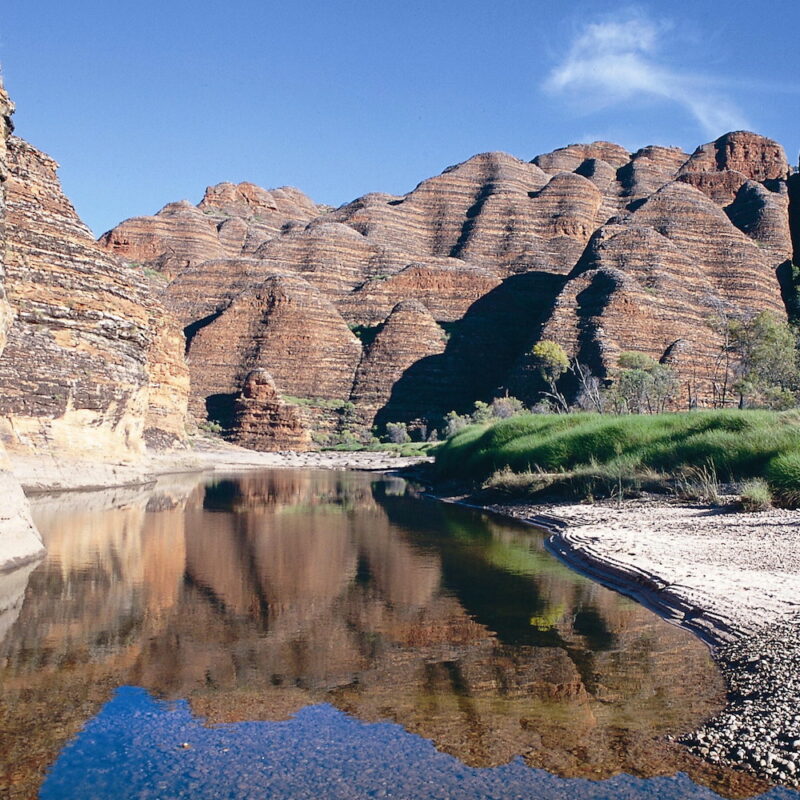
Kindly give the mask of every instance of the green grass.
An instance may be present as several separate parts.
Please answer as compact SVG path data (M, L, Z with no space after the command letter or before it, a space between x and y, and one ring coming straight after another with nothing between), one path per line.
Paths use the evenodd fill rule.
M342 400L314 397L305 397L286 395L281 395L281 398L287 403L293 405L311 407L337 411L343 409L348 403Z
M558 415L523 415L491 424L470 426L449 439L436 454L436 470L440 478L484 481L499 470L507 469L517 473L561 473L572 476L599 472L610 478L640 474L690 477L699 470L709 469L722 481L738 481L760 477L765 478L778 501L794 505L800 502L800 416L797 412L727 411L700 411L674 414L614 416L585 413Z
M740 500L742 507L745 511L752 511L754 512L765 511L771 508L772 504L772 494L769 486L766 481L760 478L753 478L744 482L740 489Z

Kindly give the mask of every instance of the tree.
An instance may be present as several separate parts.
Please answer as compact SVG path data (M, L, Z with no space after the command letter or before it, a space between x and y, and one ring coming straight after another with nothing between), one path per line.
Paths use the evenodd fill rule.
M728 320L729 346L735 359L733 390L739 395L739 407L758 406L773 408L784 408L796 405L796 394L800 386L800 369L797 350L796 333L789 324L770 311L765 311L747 320Z
M709 298L708 302L714 307L714 313L708 321L709 326L721 337L720 348L715 361L711 378L712 386L712 405L716 408L724 408L727 404L730 384L732 380L731 369L732 369L733 349L731 345L731 320L723 303L717 298Z
M663 413L674 400L678 386L678 380L674 371L668 366L661 364L651 357L641 352L630 351L621 353L618 360L619 371L615 385L612 390L612 401L618 413Z
M602 381L592 373L588 366L575 359L571 365L570 369L577 379L579 387L577 402L578 407L584 410L592 410L602 414L606 406Z
M408 428L406 424L402 422L389 422L386 426L387 439L391 443L398 444L402 444L411 442L411 438L408 432Z
M480 424L490 421L493 415L490 406L485 402L479 400L474 402L474 409L471 416L471 420L473 423Z
M550 390L544 394L555 402L558 410L567 411L568 405L564 396L558 389L557 382L570 367L570 361L565 351L558 343L551 340L542 340L535 345L530 353L533 358L534 365L542 379Z

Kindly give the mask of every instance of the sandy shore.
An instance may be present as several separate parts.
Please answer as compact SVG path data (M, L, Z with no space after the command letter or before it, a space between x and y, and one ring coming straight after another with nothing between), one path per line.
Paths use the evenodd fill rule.
M391 452L353 452L331 451L295 452L257 452L236 446L219 439L197 438L187 448L158 452L149 452L134 461L97 463L63 458L11 455L13 472L27 494L43 492L75 490L91 490L121 486L141 485L153 482L160 475L180 473L233 471L247 469L285 468L383 471L402 468L433 460L425 457L403 457Z
M609 502L544 506L509 505L492 508L533 521L552 531L551 549L584 571L596 571L599 579L640 595L644 603L655 605L666 616L702 634L711 644L721 645L780 622L789 621L800 613L800 512L776 509L757 513L739 513L726 508L678 505L651 499L643 501Z
M737 513L725 508L689 506L650 499L639 501L546 505L509 504L484 506L490 510L518 518L549 530L548 546L566 562L599 581L636 598L675 623L693 630L707 641L728 683L728 705L722 714L682 740L693 751L712 762L746 768L757 775L800 789L800 511L774 510L757 513Z

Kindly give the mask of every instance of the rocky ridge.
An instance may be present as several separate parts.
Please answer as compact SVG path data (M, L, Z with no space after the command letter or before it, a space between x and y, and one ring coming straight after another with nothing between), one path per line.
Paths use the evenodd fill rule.
M27 501L17 479L12 472L9 460L0 438L0 496L4 499L0 508L0 572L13 569L28 561L37 559L43 552L42 540L31 519ZM6 295L5 245L6 231L4 220L6 190L9 174L7 143L13 129L11 117L15 109L4 89L0 84L0 357L6 344L8 327L12 324L13 314ZM19 603L20 595L17 591L0 595L0 618Z
M722 343L708 321L715 315L745 315L769 310L784 316L793 248L792 174L780 144L753 133L732 132L688 155L677 148L651 146L632 153L609 142L571 145L525 162L504 153L482 153L423 182L405 195L368 194L335 210L318 206L295 189L262 190L250 184L210 186L200 204L171 203L155 215L126 221L100 238L100 246L130 261L161 271L168 280L164 300L184 324L193 379L192 406L195 417L216 419L235 437L229 399L236 396L252 368L268 370L282 398L315 408L326 432L354 423L326 412L325 403L353 404L360 431L398 419L424 430L450 409L465 410L474 402L508 391L532 401L539 388L527 354L539 338L553 338L605 380L613 376L619 352L636 349L675 366L682 380L681 404L705 405L713 394L713 363ZM398 334L395 308L408 300L419 305ZM270 299L279 284L287 300Z
M153 443L174 443L183 439L188 378L183 360L183 333L156 298L155 288L143 271L126 266L100 248L61 190L54 161L21 139L11 138L9 146L10 173L6 214L6 266L8 299L17 312L0 365L0 433L12 455L61 455L91 461L133 461L144 452L146 438Z

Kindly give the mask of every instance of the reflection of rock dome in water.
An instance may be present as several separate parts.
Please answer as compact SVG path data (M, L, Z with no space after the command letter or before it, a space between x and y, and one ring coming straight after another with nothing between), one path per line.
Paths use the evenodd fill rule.
M280 614L285 608L300 607L315 611L335 601L355 575L357 554L350 536L348 520L340 514L315 514L310 517L280 516L270 520L254 519L248 524L248 538L261 590L269 605L271 614Z
M565 776L601 777L624 771L643 776L686 771L708 784L711 771L656 737L687 729L719 707L720 680L702 643L637 605L569 571L546 552L536 532L487 520L466 510L389 494L368 475L279 472L242 477L212 492L212 508L190 484L182 490L135 491L91 504L78 494L42 501L36 518L53 547L47 561L32 575L20 617L0 646L0 717L8 759L23 765L29 797L58 751L123 683L142 686L161 697L186 698L211 720L283 719L309 703L327 701L365 721L392 719L472 766L500 765L522 754L526 762ZM723 773L715 779L728 791L751 780Z

